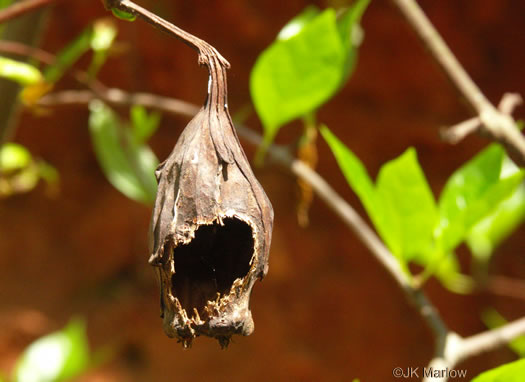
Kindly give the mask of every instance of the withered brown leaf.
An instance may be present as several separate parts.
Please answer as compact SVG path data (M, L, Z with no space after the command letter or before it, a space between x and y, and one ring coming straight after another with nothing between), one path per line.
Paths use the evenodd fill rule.
M156 267L161 287L161 315L166 335L180 339L185 347L189 347L196 336L203 335L217 338L224 348L234 334L250 335L255 328L249 306L250 294L255 281L264 277L268 269L268 259L273 221L273 208L263 189L255 177L240 144L228 110L226 76L227 62L212 48L201 52L200 62L208 66L210 74L208 94L205 104L183 131L172 153L157 169L158 190L150 227L150 264Z

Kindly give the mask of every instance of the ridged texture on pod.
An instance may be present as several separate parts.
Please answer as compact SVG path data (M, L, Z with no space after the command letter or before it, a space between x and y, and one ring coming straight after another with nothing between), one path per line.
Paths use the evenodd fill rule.
M150 227L150 264L156 267L161 286L161 315L166 335L179 339L186 348L196 336L205 335L217 338L224 348L233 334L250 335L254 328L249 302L251 290L257 278L262 279L267 272L274 211L264 191L254 175L240 144L228 110L227 102L226 73L227 62L218 55L211 55L207 64L210 71L208 96L203 107L185 128L171 154L157 169L158 191Z

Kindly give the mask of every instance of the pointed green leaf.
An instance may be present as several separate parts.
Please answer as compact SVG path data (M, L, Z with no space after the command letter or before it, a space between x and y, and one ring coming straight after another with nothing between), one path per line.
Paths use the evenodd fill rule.
M472 380L472 382L521 382L525 380L525 358L496 368L485 372L481 374Z
M468 234L467 243L474 256L481 260L487 261L495 248L519 226L525 221L525 186L520 185L509 198L500 203L493 213L482 220L472 228Z
M286 40L276 41L260 55L251 73L250 84L252 98L257 112L263 123L267 140L271 140L281 126L290 121L316 109L332 96L338 88L343 74L341 69L345 59L345 52L337 29L335 11L328 9L316 17L303 27L300 32Z
M36 84L42 81L43 77L40 71L35 67L29 64L4 57L0 57L0 77L8 79L14 81L23 86Z
M347 147L324 125L320 131L335 157L338 164L349 185L359 198L366 210L376 229L389 248L393 251L399 253L401 247L397 233L391 230L391 228L385 220L385 207L382 200L377 197L375 187L365 167L353 152Z
M112 185L129 198L148 204L153 202L156 192L156 181L154 172L159 162L148 146L134 142L129 130L122 127L116 115L105 105L99 101L93 101L90 105L91 113L89 123L92 140L97 158L106 176Z
M85 324L83 320L74 319L62 330L43 337L31 344L25 351L17 363L14 373L13 378L15 382L57 382L72 378L84 372L89 367L89 349L86 334Z
M463 241L471 228L490 213L504 200L512 194L523 178L523 172L506 175L505 179L501 177L502 164L505 157L504 151L498 144L490 146L460 168L450 177L441 195L439 203L440 213L440 222L435 232L436 238L444 250L452 250Z
M343 144L326 126L321 126L320 132L332 151L341 170L352 190L357 194L367 211L371 216L376 214L375 209L375 190L374 185L365 167L356 155Z
M418 162L415 150L411 147L399 157L385 164L381 169L378 176L377 187L378 198L382 198L387 227L394 232L398 238L399 247L390 249L395 253L408 261L417 259L426 262L421 256L431 251L433 239L433 231L438 219L436 204L432 193Z

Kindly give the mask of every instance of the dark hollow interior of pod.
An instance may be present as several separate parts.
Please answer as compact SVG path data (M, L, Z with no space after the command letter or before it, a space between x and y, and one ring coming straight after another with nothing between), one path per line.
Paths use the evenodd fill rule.
M208 300L215 300L218 292L223 295L228 293L235 279L246 276L250 268L250 263L254 250L254 243L251 227L246 223L236 218L225 218L222 225L217 223L200 226L197 230L194 238L189 244L178 246L174 251L175 273L172 277L172 291L191 318L193 314L193 308L197 309L202 319L203 310Z

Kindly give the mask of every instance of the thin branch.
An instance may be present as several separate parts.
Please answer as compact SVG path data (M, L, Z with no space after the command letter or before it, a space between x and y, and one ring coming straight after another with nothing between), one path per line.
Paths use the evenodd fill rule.
M481 286L481 290L485 290L490 293L500 296L518 299L525 300L525 284L524 280L511 278L502 276L493 276L488 278L485 284Z
M440 35L425 15L415 0L393 0L430 51L434 57L457 88L469 102L478 115L480 123L475 130L504 145L515 162L520 166L525 166L525 138L518 129L516 123L509 115L497 110L484 95L455 57Z
M39 105L49 107L75 105L85 105L95 99L100 99L110 104L121 106L140 105L146 107L173 114L181 115L187 117L192 117L200 110L196 105L172 98L164 97L147 93L135 93L131 94L115 88L105 88L105 90L95 92L91 90L74 90L62 91L49 94L40 99ZM176 114L172 110L177 110Z
M453 144L457 144L467 136L477 131L481 125L481 121L479 117L474 117L450 127L440 129L440 134L442 139L447 142Z
M499 328L480 333L464 339L461 345L461 352L458 353L454 363L458 363L469 358L498 348L507 344L514 339L525 334L525 317L523 317Z
M20 56L30 58L34 58L39 61L47 65L53 64L56 60L56 56L40 49L35 47L30 46L19 42L14 41L10 41L0 40L0 52Z
M456 144L470 134L478 130L482 124L482 119L478 116L467 120L448 128L442 128L440 132L442 139L452 144ZM510 116L516 107L520 105L523 101L522 97L518 94L514 93L505 93L502 98L498 106L499 111L503 114Z
M58 0L26 0L22 1L19 1L0 11L0 23L2 23L20 16L26 13L33 11L57 1Z

